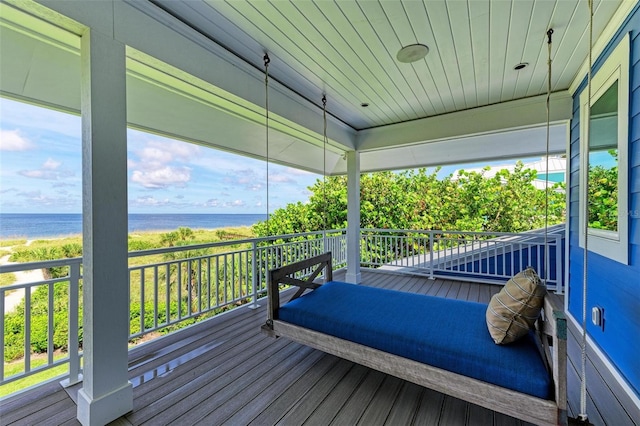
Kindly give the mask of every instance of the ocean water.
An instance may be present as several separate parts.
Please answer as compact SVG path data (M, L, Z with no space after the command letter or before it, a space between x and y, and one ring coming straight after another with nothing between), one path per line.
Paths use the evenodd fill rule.
M266 215L262 214L129 214L128 225L129 232L142 231L171 231L183 226L193 229L210 229L241 226L249 226L266 219ZM15 214L1 213L0 218L0 239L4 239L21 237L30 239L39 238L50 238L78 234L82 234L82 214Z

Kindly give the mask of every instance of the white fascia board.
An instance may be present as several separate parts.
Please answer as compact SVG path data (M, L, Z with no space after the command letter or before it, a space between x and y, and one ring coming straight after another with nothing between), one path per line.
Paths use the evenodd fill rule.
M547 122L546 101L546 95L537 96L508 102L415 120L408 122L373 128L359 131L356 140L357 151L363 151L430 142L442 141L477 135L489 134L507 129L519 129L539 126ZM572 97L567 91L553 93L550 100L550 122L570 121L572 114Z
M400 170L413 168L464 164L487 161L504 160L546 155L546 125L535 128L512 130L461 138L454 140L449 140L361 152L361 172L370 172L384 170ZM549 154L555 154L565 153L568 121L553 123L550 127L550 135Z
M264 73L250 65L204 36L163 11L149 2L132 2L117 0L100 0L79 2L52 0L37 0L41 4L86 26L112 36L122 43L198 78L255 105L265 107ZM323 134L323 119L320 107L303 98L272 79L269 83L269 108L271 112L318 134ZM327 119L327 134L332 144L347 150L354 150L356 130L329 115Z

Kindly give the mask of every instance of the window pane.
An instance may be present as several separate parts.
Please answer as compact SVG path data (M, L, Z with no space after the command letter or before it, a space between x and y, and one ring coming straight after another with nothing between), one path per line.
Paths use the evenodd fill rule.
M617 81L592 105L590 113L589 146L588 167L589 203L589 228L618 231L618 101L618 83Z

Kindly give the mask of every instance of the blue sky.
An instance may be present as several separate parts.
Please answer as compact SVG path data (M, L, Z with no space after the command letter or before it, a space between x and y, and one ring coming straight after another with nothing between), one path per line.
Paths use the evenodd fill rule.
M128 196L130 213L245 213L266 214L266 162L129 129L128 134ZM81 128L80 117L36 107L2 98L0 102L0 213L81 213L82 173L81 166ZM308 188L321 176L270 163L269 168L269 212L288 203L307 200L310 194Z

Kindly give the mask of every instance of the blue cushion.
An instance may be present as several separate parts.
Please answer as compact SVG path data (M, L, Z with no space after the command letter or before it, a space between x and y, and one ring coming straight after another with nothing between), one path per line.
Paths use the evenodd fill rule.
M487 305L473 302L454 300L338 282L329 282L317 289L280 307L277 314L279 319L290 323L374 348L469 377L545 399L552 399L552 383L531 334L510 345L500 346L494 343L486 327L485 316Z

